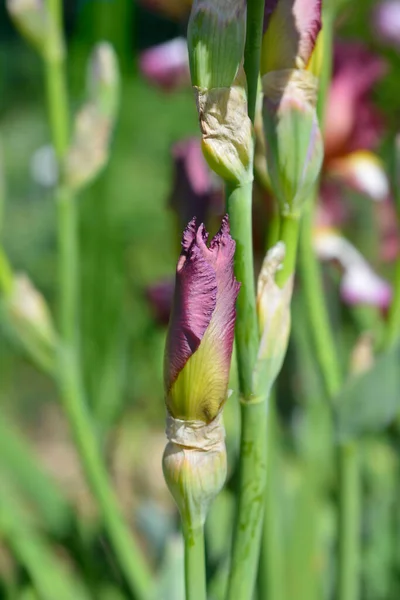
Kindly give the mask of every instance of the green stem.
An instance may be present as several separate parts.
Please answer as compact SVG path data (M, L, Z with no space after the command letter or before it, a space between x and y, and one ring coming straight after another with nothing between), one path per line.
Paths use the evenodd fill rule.
M386 332L384 343L385 348L390 348L400 339L400 258L396 260L395 272L394 289L393 298L389 309Z
M302 221L302 229L300 239L300 250L299 265L309 319L318 362L322 373L327 394L330 400L336 396L342 386L342 377L340 364L338 358L338 352L331 329L327 310L324 298L324 292L322 282L321 270L316 258L312 244L312 231L313 215L310 209L305 212Z
M140 600L148 599L152 585L150 572L124 521L116 498L109 483L107 472L102 461L82 386L79 359L78 334L78 235L76 197L61 184L57 192L58 210L59 257L61 349L59 355L59 383L62 394L64 405L86 475L94 495L100 507L107 531L122 570L134 596ZM68 147L69 137L67 89L63 56L46 61L46 77L48 94L49 114L53 140L61 172L62 162ZM48 41L57 47L57 36L62 37L61 8L60 0L47 0L47 7L58 26L49 32L49 36L55 36L54 40Z
M77 231L78 231L76 199L67 187L59 187L57 191L58 225L59 255L59 276L60 296L59 300L60 310L60 329L62 337L64 343L69 344L74 347L74 351L78 353L78 278L79 274L78 247Z
M123 518L115 496L109 484L107 472L101 459L97 442L94 434L90 416L84 396L78 364L74 353L65 349L60 352L60 384L63 394L65 408L88 481L99 505L109 537L122 570L131 589L136 598L144 600L149 598L152 585L151 576L148 567L135 543Z
M238 508L233 541L232 562L227 595L228 600L246 600L252 597L255 584L260 546L264 504L263 500L266 481L266 446L267 412L266 398L254 398L253 381L253 371L258 351L259 339L255 300L251 210L252 194L252 183L240 187L232 188L227 187L227 202L230 218L232 235L236 242L235 263L235 275L242 284L237 303L237 315L235 331L240 388L242 397L241 413L242 421L239 472L239 493Z
M252 182L242 186L234 187L227 186L227 208L230 219L231 233L236 242L235 261L235 274L241 286L237 302L237 313L235 335L238 360L240 386L241 392L245 399L251 399L252 391L252 376L258 350L259 340L255 298L252 229Z
M248 114L253 124L255 119L258 79L260 71L260 63L262 39L264 11L264 0L248 0L247 7L246 42L244 56L244 67L247 79L248 89Z
M359 560L360 550L359 546L360 526L360 477L356 443L349 443L339 447L339 454L340 493L339 530L339 565L338 599L343 600L356 600L360 599L359 576Z
M202 526L195 529L184 525L183 529L184 533L185 555L185 578L186 600L207 600L206 585L205 552L204 537L204 530Z
M13 275L12 272L11 267L5 254L1 246L0 247L0 292L6 296L10 294L12 290Z
M276 273L276 283L282 288L286 282L294 272L296 264L297 249L299 233L299 218L291 215L282 215L280 223L280 240L285 243L285 258L281 269Z
M263 520L267 465L267 458L266 454L267 446L267 404L265 400L254 402L242 402L241 407L242 424L241 439L241 449L239 469L240 474L238 512L235 525L232 561L228 587L227 600L248 600L253 597L259 557Z
M323 378L326 392L333 408L335 398L342 387L342 374L338 354L325 303L320 268L312 246L312 214L309 210L304 217L302 233L300 240L300 268L309 320L316 350L317 357ZM339 528L338 532L339 540L338 575L339 589L338 600L358 600L358 564L360 549L359 531L360 511L358 499L359 489L359 474L354 456L355 448L352 444L343 444L338 449L339 509Z

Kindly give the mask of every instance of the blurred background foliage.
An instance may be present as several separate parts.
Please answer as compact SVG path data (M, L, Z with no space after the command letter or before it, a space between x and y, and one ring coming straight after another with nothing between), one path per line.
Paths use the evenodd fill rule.
M165 416L162 379L162 363L165 328L157 323L146 296L147 286L173 274L179 248L180 232L168 203L173 177L171 147L175 141L198 134L196 111L190 87L165 93L145 81L138 71L138 55L146 48L185 33L185 21L176 22L130 0L64 0L68 54L68 72L72 110L82 101L87 57L96 41L109 40L118 52L123 75L120 110L109 165L94 184L82 193L79 202L80 224L81 329L84 377L95 421L118 495L151 563L157 566L165 599L182 598L182 564L175 509L165 487L161 471ZM96 510L85 484L53 384L35 368L2 327L0 333L0 598L37 599L36 583L45 563L52 582L48 598L64 598L55 586L76 571L76 598L115 599L129 597L97 520ZM280 427L276 429L285 450L271 474L276 521L269 531L285 556L285 567L276 563L271 583L279 586L279 569L285 568L286 600L331 597L335 568L331 553L335 542L334 481L329 413L314 357L310 332L304 314L304 299L301 293L294 296L292 341L277 389ZM51 159L44 150L50 143L41 61L16 32L2 3L0 7L0 128L6 190L2 239L14 271L27 273L55 311L57 296L55 209L51 184ZM395 599L400 591L398 437L391 431L377 435L376 413L365 416L374 431L363 438L363 595L366 600ZM400 53L378 44L371 16L375 1L342 0L336 37L361 41L387 61L386 75L372 90L372 99L385 117L385 132L379 152L389 172L393 162L393 139L400 127L399 85ZM217 500L208 522L208 551L212 598L221 598L229 537L233 479ZM341 304L334 275L325 269L327 296L343 363L347 365L361 326L377 322L374 309L348 308ZM356 216L346 232L376 268L379 263L373 204L351 192L345 192ZM384 418L384 427L398 408L398 354L384 371L374 372L362 389L347 395L354 397L372 396L369 407L383 399L382 387L394 378L389 399L395 405ZM231 397L226 415L229 450L234 458L237 445L237 398ZM363 410L349 402L351 417L344 416L344 431ZM378 269L390 279L392 264ZM303 575L311 568L314 578Z

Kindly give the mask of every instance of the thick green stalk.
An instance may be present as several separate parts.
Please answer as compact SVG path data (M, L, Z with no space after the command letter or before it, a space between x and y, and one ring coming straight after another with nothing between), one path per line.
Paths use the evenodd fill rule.
M205 554L204 535L204 529L202 526L194 529L184 524L183 528L184 534L185 556L185 578L186 600L207 600L206 585Z
M285 256L282 268L276 273L276 283L281 287L283 287L287 280L295 271L297 251L299 232L299 217L290 215L282 215L280 225L280 234L279 239L285 243Z
M237 304L236 342L240 388L242 397L241 412L242 421L239 472L239 497L233 544L232 559L227 598L231 600L244 600L251 598L255 585L263 517L263 501L266 479L266 439L267 411L266 398L254 398L253 381L253 372L258 350L259 340L255 301L254 270L253 262L251 208L252 196L252 183L232 189L227 188L227 206L230 219L232 235L236 242L235 263L235 274L241 286Z
M260 71L260 63L262 39L264 11L264 0L247 0L247 7L246 38L244 67L247 79L248 87L248 114L253 124L255 118L257 94L257 84Z
M151 574L124 521L116 499L109 482L107 473L102 460L82 387L79 359L78 334L78 240L77 233L78 229L76 199L67 188L61 184L57 191L58 211L60 310L61 349L59 353L59 383L65 408L86 475L102 513L103 519L120 566L135 597L144 600L148 598L151 590ZM48 94L49 114L53 141L61 171L63 159L68 148L69 134L69 126L66 78L63 56L46 61L46 78ZM62 36L61 13L61 0L47 0L47 7L58 27L49 32L49 36ZM57 47L57 38L52 44Z
M227 594L228 600L248 600L252 597L255 586L259 555L263 520L266 471L267 398L254 398L253 381L253 372L259 347L259 338L255 297L252 228L252 176L251 181L245 185L235 188L227 187L227 207L230 218L232 235L236 242L235 265L235 274L241 286L237 304L237 316L235 334L237 351L240 388L242 401L241 410L242 421L239 472L239 492L238 509L233 540L232 561ZM264 0L248 0L247 7L246 39L244 66L247 78L248 100L248 112L250 119L254 124L258 89L264 8ZM253 171L253 163L249 168L251 175Z
M249 402L244 401L241 405L242 427L241 435L240 474L238 512L235 525L233 553L227 595L228 600L249 600L253 597L258 565L262 530L267 467L267 406L266 399L255 399Z
M246 400L250 400L253 392L252 385L252 375L257 355L259 342L258 327L256 311L253 255L252 232L252 182L234 188L227 186L227 208L230 219L231 234L236 242L235 261L235 276L241 284L241 287L237 302L237 312L235 336L237 350L239 377L241 393Z

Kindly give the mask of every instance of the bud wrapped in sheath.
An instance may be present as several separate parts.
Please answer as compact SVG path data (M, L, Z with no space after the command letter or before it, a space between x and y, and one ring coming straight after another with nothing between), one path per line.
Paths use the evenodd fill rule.
M54 359L57 339L50 312L45 300L41 294L32 284L26 275L20 274L13 278L10 294L5 298L3 307L5 312L6 321L13 336L37 359L40 364L47 368L52 368Z
M285 248L283 242L279 242L269 250L264 260L258 280L257 291L257 309L261 342L254 372L254 389L268 395L273 384L280 371L286 352L290 329L290 307L293 285L293 275L288 279L282 289L275 281L275 276L282 264L285 256Z
M188 38L189 56L192 85L203 89L222 88L230 88L237 74L243 58L246 30L246 0L194 0L188 27Z
M208 235L203 224L198 226L195 219L190 222L184 233L182 243L182 251L177 268L175 293L166 346L164 375L165 383L166 402L169 413L176 419L201 421L208 423L215 419L226 399L234 335L234 327L236 315L235 305L240 286L233 275L233 260L235 244L230 235L228 216L223 219L220 230L207 247Z
M263 113L264 129L267 142L267 161L271 184L282 214L299 215L320 172L323 158L323 143L315 108L316 102L317 80L309 71L292 70L271 72L263 76L264 106Z
M225 442L225 433L220 413L209 425L199 421L184 421L167 416L167 436L169 440L163 456L163 469L166 482L178 506L182 517L183 523L191 529L195 529L203 526L210 504L222 488L226 479L227 465Z
M252 125L247 113L247 101L246 78L242 67L244 50L246 27L246 2L242 0L194 0L188 28L188 40L191 77L196 99L202 136L202 149L209 166L225 180L238 185L252 180L252 174L249 170L253 150Z
M119 100L119 74L117 58L114 50L110 44L103 42L97 45L90 59L87 78L88 100L79 111L75 119L72 143L67 155L64 167L65 182L68 187L78 190L91 182L108 162L110 141L115 121Z
M317 86L318 80L311 71L307 71L321 26L321 0L266 0L266 31L263 38L261 69L264 98L263 116L265 133L267 141L267 161L272 187L280 206L281 213L298 216L319 174L323 157L323 144L316 113Z

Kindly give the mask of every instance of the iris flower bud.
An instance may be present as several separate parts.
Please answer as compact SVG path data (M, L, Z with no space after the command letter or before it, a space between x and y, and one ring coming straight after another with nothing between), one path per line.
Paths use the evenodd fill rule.
M189 56L192 84L197 87L204 89L221 88L229 88L235 79L243 58L246 30L246 0L194 0L188 27L188 36Z
M203 224L198 226L195 218L190 222L183 235L182 250L177 266L175 294L166 345L165 362L165 382L166 402L169 412L175 419L194 420L210 423L218 414L226 399L234 335L234 327L236 315L235 304L240 287L234 276L233 269L233 260L235 244L229 233L229 223L227 215L223 220L220 230L215 236L208 247L206 243L208 235Z
M267 144L267 161L272 187L279 204L281 213L298 216L320 172L323 156L323 144L316 113L317 86L318 80L311 71L307 70L321 25L321 0L266 0L266 32L263 39L261 69L264 98L263 120Z
M68 187L77 190L89 184L95 178L108 162L110 141L116 117L119 100L119 72L116 54L112 46L105 41L96 46L89 62L87 80L88 100L78 112L75 119L72 143L67 155L64 167L65 182Z
M186 539L189 544L193 531L203 527L209 506L224 484L227 467L226 462L225 433L222 421L221 409L226 399L233 344L235 317L235 303L240 287L233 274L233 260L235 244L229 233L229 221L226 215L219 231L207 247L208 235L203 224L198 226L195 218L189 223L183 235L182 250L177 267L175 293L166 346L165 361L165 389L168 412L166 433L169 441L164 452L163 467L165 480L180 510Z
M22 274L17 274L13 279L10 293L4 300L3 308L10 334L37 359L39 363L47 368L52 368L56 349L57 338L50 312L44 297L32 284L28 277Z
M267 252L257 283L257 308L260 336L260 345L254 375L254 389L268 396L271 388L282 366L286 352L290 330L290 307L293 285L293 276L289 278L282 288L275 282L275 275L282 265L285 255L285 248L283 242L279 242Z
M247 101L246 80L242 66L244 51L246 28L246 2L242 0L194 0L188 30L189 59L192 83L195 93L202 136L202 147L204 155L210 167L225 180L237 185L245 183L252 179L252 174L249 170L253 149L252 125L247 113Z

